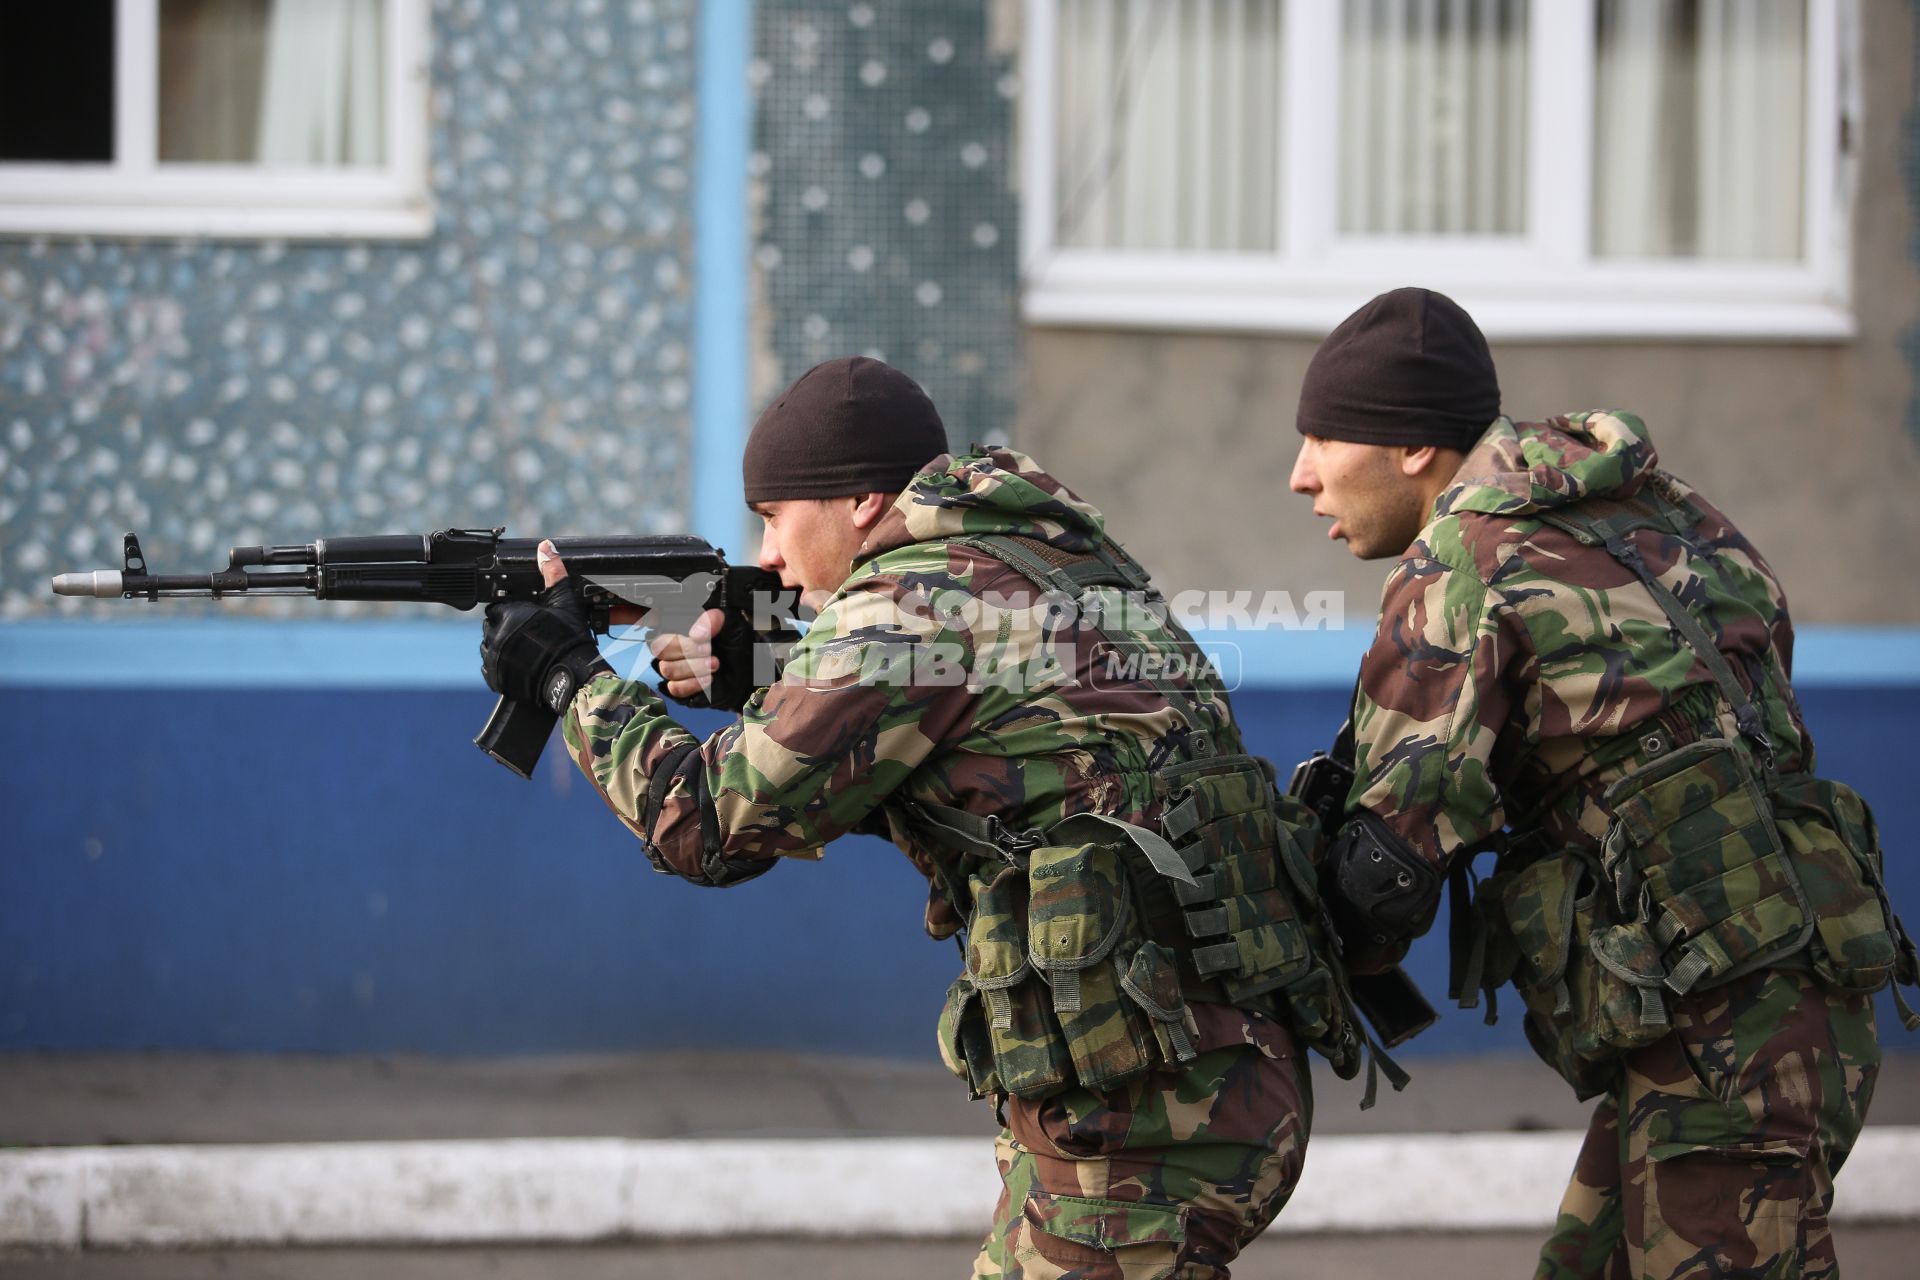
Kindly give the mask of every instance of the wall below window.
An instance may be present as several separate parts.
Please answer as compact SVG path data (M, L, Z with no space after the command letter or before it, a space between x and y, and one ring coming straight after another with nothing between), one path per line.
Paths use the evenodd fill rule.
M637 845L556 750L526 784L469 745L490 705L480 689L119 690L0 687L0 808L10 815L7 855L0 859L0 1050L158 1048L239 1051L506 1053L755 1045L926 1058L939 999L961 963L952 944L932 944L919 929L926 884L893 847L870 837L837 841L820 864L791 863L734 890L701 890L651 872ZM1920 840L1920 805L1901 754L1881 750L1920 716L1920 688L1909 681L1885 687L1803 687L1801 697L1827 773L1855 784L1877 808L1894 899L1920 921L1920 864L1902 854ZM1344 709L1343 685L1245 690L1235 696L1252 748L1284 762L1322 746ZM1413 1052L1521 1047L1515 1018L1487 1030L1476 1013L1450 1012ZM1437 1006L1445 991L1444 938L1423 940L1411 966ZM1881 1028L1888 1044L1904 1042L1890 1016Z

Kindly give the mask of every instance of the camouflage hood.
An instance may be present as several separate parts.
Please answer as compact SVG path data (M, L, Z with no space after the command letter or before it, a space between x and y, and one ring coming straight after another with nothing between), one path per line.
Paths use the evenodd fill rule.
M1066 551L1083 552L1093 550L1104 538L1104 516L1022 454L1007 449L955 457L943 454L921 471L875 527L854 559L855 566L906 545L969 535L995 534L1035 538Z
M1521 516L1559 508L1592 496L1630 497L1656 468L1658 456L1642 420L1626 412L1606 411L1587 414L1581 422L1559 416L1544 423L1515 423L1502 416L1490 426L1462 464L1454 485L1440 497L1434 514L1473 512L1499 516Z

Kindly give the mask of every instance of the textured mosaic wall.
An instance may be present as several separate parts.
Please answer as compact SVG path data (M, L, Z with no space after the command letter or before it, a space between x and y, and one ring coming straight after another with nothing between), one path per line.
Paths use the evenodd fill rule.
M57 570L117 566L121 531L138 529L157 571L194 573L223 565L226 545L458 525L507 525L517 533L605 528L664 533L685 527L690 427L690 176L696 0L436 0L433 23L431 178L439 223L430 240L403 244L335 245L0 241L0 618L100 606L49 597L46 577Z
M1017 235L1012 146L1016 81L1011 33L1000 29L1015 5L914 0L880 3L762 0L757 7L756 56L751 72L758 105L752 169L758 225L754 260L760 296L757 404L811 365L834 355L872 353L904 369L925 386L940 409L953 444L1004 439L1014 415L1018 388Z

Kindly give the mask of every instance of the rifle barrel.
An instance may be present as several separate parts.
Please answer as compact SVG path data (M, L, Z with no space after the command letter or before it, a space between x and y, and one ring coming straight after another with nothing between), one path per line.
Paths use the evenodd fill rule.
M231 570L209 575L152 575L105 571L63 573L54 576L52 586L56 595L113 599L125 596L220 596L230 594L314 594L315 578L313 571L253 573Z

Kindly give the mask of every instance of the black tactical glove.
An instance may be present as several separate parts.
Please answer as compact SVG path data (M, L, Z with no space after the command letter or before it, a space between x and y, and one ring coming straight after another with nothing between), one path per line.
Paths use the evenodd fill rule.
M1360 809L1340 829L1330 845L1322 875L1322 887L1342 938L1363 948L1399 948L1424 931L1431 922L1441 892L1442 878L1433 865L1369 810Z
M565 712L578 688L598 674L613 671L599 653L585 607L570 577L545 590L538 602L514 601L494 603L487 608L481 647L483 677L490 688L513 702L536 701L558 714Z

